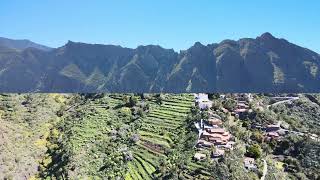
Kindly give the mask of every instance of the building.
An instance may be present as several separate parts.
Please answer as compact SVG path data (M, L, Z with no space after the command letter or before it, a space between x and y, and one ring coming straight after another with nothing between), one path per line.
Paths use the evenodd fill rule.
M197 103L199 108L202 110L209 109L212 107L212 102L210 101L201 101L203 102L199 102Z
M211 125L213 126L204 125L203 128L205 131L209 131L210 129L214 129L221 128L217 125Z
M233 150L233 149L235 142L233 141L229 141L227 144L223 145L219 145L216 147L223 148L229 150Z
M261 130L264 129L262 125L260 124L252 124L251 127L253 129L257 129Z
M254 158L246 157L244 159L244 167L249 170L256 170L257 168L257 166L256 166Z
M195 100L196 102L209 101L208 94L200 93L199 94L195 94Z
M214 133L221 134L222 134L226 132L224 128L211 128L213 129L209 129L208 132L211 134L216 134Z
M242 109L244 108L240 109L239 108L234 111L237 115L238 114L244 113L248 111L248 109Z
M254 99L253 98L252 94L248 93L243 93L245 94L237 94L236 100L237 99L239 101L245 101L250 102Z
M278 139L280 136L277 132L267 132L266 135L266 140Z
M230 111L227 109L222 107L221 110L223 113L228 113Z
M240 109L248 109L249 108L248 104L247 106L245 102L238 102L237 104L237 108Z
M208 121L209 125L216 126L221 126L223 123L221 120L214 117L212 117L208 119Z
M209 142L213 143L215 145L226 145L229 141L231 137L230 133L225 131L225 129L221 128L211 128L213 129L208 129L208 131L203 132L202 137L208 141Z
M209 118L216 118L221 120L222 118L218 115L215 113L211 111L208 111Z
M214 146L214 144L205 140L202 140L200 139L197 144L197 147L204 147L209 148L213 146Z
M206 159L206 154L199 153L195 153L194 158L196 160L201 161Z
M218 158L222 157L225 153L225 151L221 149L219 149L217 148L213 153L212 151L212 155L211 153L212 158Z
M212 107L212 101L209 100L208 95L209 94L200 93L199 94L195 94L195 102L198 107L202 110L209 109Z
M253 101L253 95L250 93L245 93L244 96L248 102L249 102Z
M269 132L274 132L280 130L280 125L278 124L274 125L269 125L266 127L266 131Z

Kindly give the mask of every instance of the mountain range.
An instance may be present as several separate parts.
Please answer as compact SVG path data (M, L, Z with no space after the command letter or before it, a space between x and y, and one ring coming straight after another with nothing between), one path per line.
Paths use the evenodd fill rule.
M53 49L46 46L35 43L29 40L14 40L6 38L0 37L0 46L5 47L12 49L19 50L21 51L26 49L29 48L36 48L45 51L51 51L49 50Z
M256 38L245 38L237 41L231 40L225 40L219 43L204 45L198 42L188 49L178 52L171 49L166 49L156 45L140 46L134 49L111 45L89 44L70 41L62 47L56 48L51 48L34 43L28 40L12 40L0 37L0 92L63 92L67 93L78 92L84 93L107 92L166 92L171 93L194 92L283 92L320 92L320 55L310 50L291 43L284 39L277 38L267 32Z

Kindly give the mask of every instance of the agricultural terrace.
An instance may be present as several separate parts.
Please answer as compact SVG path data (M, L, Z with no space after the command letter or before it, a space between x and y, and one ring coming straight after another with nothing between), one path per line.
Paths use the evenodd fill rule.
M173 144L173 138L175 135L177 129L182 126L186 123L186 117L190 111L193 104L193 96L190 94L178 94L180 95L165 94L161 104L157 104L154 100L151 104L150 112L142 119L141 126L138 131L139 136L140 138L133 150L134 155L133 161L129 162L128 166L129 170L126 176L125 180L140 180L151 179L154 177L154 173L159 165L159 160L167 155L165 155L166 150L170 149Z
M75 113L69 113L61 123L59 129L61 130L63 142L58 141L51 143L55 143L62 148L60 149L53 149L51 150L58 154L52 157L59 156L59 152L63 152L61 159L61 164L50 164L46 166L42 172L42 176L51 176L50 173L55 171L54 175L59 176L66 174L71 178L103 177L107 174L109 178L113 179L118 176L124 176L126 171L125 165L119 163L123 162L123 155L124 151L128 151L127 142L131 134L127 133L127 130L131 128L125 123L126 118L130 121L131 110L123 105L123 95L119 94L113 94L111 95L106 95L102 98L99 98L87 101L85 104L75 108ZM72 171L67 172L63 169L71 169ZM54 169L60 166L60 170ZM124 116L128 115L128 118Z

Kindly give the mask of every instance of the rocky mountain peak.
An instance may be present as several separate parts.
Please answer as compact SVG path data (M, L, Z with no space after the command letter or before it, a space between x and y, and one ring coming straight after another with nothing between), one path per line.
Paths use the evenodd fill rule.
M265 33L264 33L256 39L265 40L273 40L278 39L274 37L271 33L267 32Z

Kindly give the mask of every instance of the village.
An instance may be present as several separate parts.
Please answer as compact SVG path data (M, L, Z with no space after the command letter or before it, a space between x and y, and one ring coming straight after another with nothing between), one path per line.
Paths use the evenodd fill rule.
M227 109L223 107L216 109L213 108L213 101L209 99L208 94L201 93L197 94L194 94L195 100L195 105L201 110L199 111L208 113L207 118L201 119L195 123L195 125L198 131L198 139L195 146L196 150L193 158L197 161L204 161L209 159L213 161L218 160L224 156L227 151L232 151L236 142L236 138L224 126L224 120L219 114L223 113L227 114L228 112L232 116L239 119L245 114L253 111L250 106L250 105L254 99L253 95L249 93L243 94L234 94L234 98L236 102L235 108L231 109ZM307 133L299 132L288 130L288 127L280 121L276 123L264 125L258 124L253 124L250 128L259 130L263 136L263 141L273 141L271 140L279 141L287 135L291 133L302 136L307 135ZM259 102L255 102L258 108L268 108L284 103L292 103L292 101L298 100L300 97L271 97L277 101L269 106L264 106ZM256 159L252 157L244 157L243 162L243 167L249 171L255 171L258 167L256 163ZM267 164L264 159L264 165L263 172L265 177L267 171ZM219 98L226 101L228 97L220 93ZM309 134L310 138L317 138L319 137L313 134Z
M197 151L194 156L194 159L201 161L211 157L212 161L223 157L226 151L232 151L235 143L235 139L230 132L229 132L223 127L223 123L222 119L216 112L211 109L213 101L209 100L208 94L200 93L195 95L195 103L201 111L208 111L208 119L201 119L199 122L195 123L199 133L198 140L196 145ZM252 101L252 94L244 94L237 97L237 107L234 111L230 112L233 116L238 116L242 113L249 111L249 107L248 103ZM253 158L247 157L244 160L244 167L247 169L256 169L255 162ZM206 153L202 153L206 149L212 150L208 158ZM221 110L225 113L229 113L229 110L222 108ZM226 98L225 95L220 95L220 98Z

